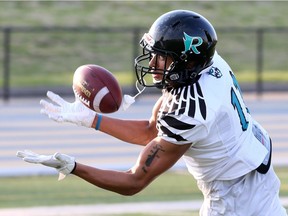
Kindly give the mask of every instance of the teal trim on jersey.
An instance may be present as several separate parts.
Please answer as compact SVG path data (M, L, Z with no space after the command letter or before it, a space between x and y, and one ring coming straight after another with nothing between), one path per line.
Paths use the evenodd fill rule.
M242 108L242 106L236 93L232 86L231 88L231 104L233 105L234 109L236 108L240 121L242 128L243 131L246 131L248 127L249 123L246 118ZM243 105L244 104L241 89L235 76L232 71L229 71L230 74L233 81L233 84L235 88L240 94L242 101ZM247 112L249 113L249 111L247 107L245 106Z
M240 121L242 128L243 131L246 131L248 127L249 123L246 119L246 118L241 105L239 100L233 88L231 88L231 102L235 110L235 108L236 108Z
M235 76L232 71L229 71L233 81L233 83L236 89L240 92L242 98L242 92L239 84Z

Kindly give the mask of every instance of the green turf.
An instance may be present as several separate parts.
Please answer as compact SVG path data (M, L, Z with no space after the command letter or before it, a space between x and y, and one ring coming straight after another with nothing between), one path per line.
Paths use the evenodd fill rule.
M126 197L100 189L89 184L72 175L62 181L58 182L56 176L39 176L25 177L1 178L0 191L0 208L17 207L42 206L88 204L113 203L135 202L150 201L196 200L202 199L202 195L198 189L195 180L186 172L168 172L162 175L144 190L135 196ZM280 194L282 196L288 196L288 167L283 168L277 168L276 171L282 182Z
M171 1L137 1L76 1L72 2L58 1L4 1L0 2L0 25L5 26L9 25L16 26L51 26L55 25L64 26L98 26L102 27L111 26L145 26L153 21L162 13L175 9L184 9L193 10L204 15L215 25L220 27L231 26L251 26L255 27L264 26L287 26L288 21L285 16L287 8L287 2L281 1L268 1L264 2L256 1L252 1L248 4L244 1Z
M176 174L168 172L163 176L160 177L142 192L132 197L126 197L97 188L85 182L74 176L70 176L65 180L58 182L56 176L38 176L28 177L6 178L1 178L0 192L0 207L33 206L49 205L82 204L110 203L125 202L131 202L167 200L178 200L197 199L202 196L196 187L195 182L191 176L187 174Z
M137 37L141 36L159 15L170 10L179 9L189 9L200 13L209 19L218 31L219 40L217 48L220 54L227 59L234 71L238 76L240 82L255 82L257 69L256 62L257 56L256 49L258 40L253 28L260 27L288 27L288 20L285 15L287 10L288 2L275 2L271 1L265 2L248 2L206 1L115 1L78 1L72 2L56 1L52 2L44 1L6 1L0 3L0 28L5 26L20 27L51 27L58 26L62 27L117 28L121 30L124 27L139 27L143 28ZM71 86L73 72L80 65L90 63L100 64L113 72L117 77L122 85L134 85L133 61L135 57L133 53L133 45L138 43L139 38L135 42L132 34L128 30L124 32L104 33L87 32L83 30L74 32L60 31L46 31L32 32L12 31L10 40L11 44L10 52L10 83L10 87L57 86ZM270 32L265 34L263 40L264 44L263 67L265 81L288 82L287 61L287 32ZM221 28L244 27L253 29L245 32L221 32ZM3 68L4 58L3 46L0 46L0 67ZM3 69L0 72L0 87L3 87ZM4 35L0 34L0 45L4 42Z

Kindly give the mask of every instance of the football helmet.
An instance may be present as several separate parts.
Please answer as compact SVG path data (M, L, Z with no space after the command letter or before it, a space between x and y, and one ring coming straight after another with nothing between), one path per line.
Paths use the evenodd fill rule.
M141 85L149 87L153 86L160 88L173 88L194 83L198 80L199 73L213 64L212 59L214 55L217 41L217 36L213 26L206 18L194 12L186 10L175 10L164 14L157 19L152 25L148 33L145 33L140 42L143 52L142 54L135 58L135 70L138 81ZM157 68L157 60L153 65L149 63L156 54L166 59L164 68ZM148 75L154 75L152 74L162 77L162 80L157 79L157 80L146 77ZM170 61L166 61L169 57Z

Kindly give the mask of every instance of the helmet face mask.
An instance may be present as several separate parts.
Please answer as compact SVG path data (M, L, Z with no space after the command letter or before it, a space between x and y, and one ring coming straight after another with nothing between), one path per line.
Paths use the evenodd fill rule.
M213 27L205 18L198 14L191 11L181 10L175 10L167 13L161 16L154 22L149 31L149 33L145 33L140 42L140 44L143 49L143 54L139 56L135 59L135 69L137 78L140 84L144 86L150 87L152 86L160 88L172 88L191 84L197 81L200 72L212 65L212 58L213 58L217 41L217 36ZM157 68L158 64L154 62L151 64L151 60L154 55L159 55L163 58L161 62L165 61L164 66ZM162 74L162 80L155 80L151 82L146 81L150 79L147 75L158 76L155 74Z
M166 75L170 74L172 67L173 69L173 64L174 60L171 54L166 53L159 50L154 50L150 49L143 39L142 39L140 43L143 48L143 53L135 59L135 65L136 75L139 83L144 86L149 87L155 87L162 88L167 85ZM160 63L159 64L160 60L162 63L162 67L157 67ZM153 58L155 59L152 65L151 66L151 62ZM149 76L147 78L147 75L151 75Z

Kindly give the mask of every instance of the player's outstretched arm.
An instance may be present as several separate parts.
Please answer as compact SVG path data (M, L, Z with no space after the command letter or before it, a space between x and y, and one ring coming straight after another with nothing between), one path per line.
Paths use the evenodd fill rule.
M73 174L98 187L111 191L124 195L133 195L139 192L143 189L150 183L158 176L173 166L179 159L187 150L190 146L189 144L183 145L176 145L165 141L160 138L156 138L148 144L143 150L140 155L135 165L131 169L126 172L115 171L109 170L103 170L88 166L83 164L77 163L75 168Z
M163 98L159 98L153 109L152 114L150 120L128 120L112 118L107 116L102 116L100 121L99 119L99 115L96 115L92 124L91 128L96 128L103 132L119 139L126 142L135 144L144 145L148 144L152 140L156 137L158 132L156 128L157 114L161 104Z
M150 120L130 120L118 119L106 116L101 116L101 122L99 118L100 115L88 108L84 105L78 100L72 103L68 102L58 95L48 90L47 95L51 102L42 99L40 103L42 106L41 113L45 114L51 119L58 122L67 122L87 127L96 128L101 131L119 139L126 142L135 144L144 145L148 143L157 136L156 123L156 119L157 113L162 101L161 97L155 105Z
M158 176L173 166L186 151L190 146L189 144L181 145L176 145L168 142L158 137L153 140L142 150L136 163L130 170L126 171L102 170L76 162L74 157L59 153L55 153L54 155L42 155L26 150L17 152L17 156L23 159L25 162L37 164L41 164L48 167L55 168L59 173L59 180L63 179L63 178L71 173L98 187L124 195L134 195L142 190Z

